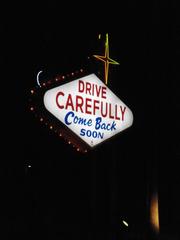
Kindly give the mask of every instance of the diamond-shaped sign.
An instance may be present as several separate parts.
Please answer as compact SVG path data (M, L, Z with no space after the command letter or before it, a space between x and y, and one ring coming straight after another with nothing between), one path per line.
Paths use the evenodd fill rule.
M120 132L131 126L133 122L133 115L131 111L109 88L94 74L91 74L86 76L46 91L44 95L44 104L46 109L64 124L80 138L85 142L91 147L93 147L102 142L110 138Z

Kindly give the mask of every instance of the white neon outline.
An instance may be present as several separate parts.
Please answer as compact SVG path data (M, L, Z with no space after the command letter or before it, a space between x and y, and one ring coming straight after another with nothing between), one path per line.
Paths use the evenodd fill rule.
M42 73L44 71L39 71L37 75L37 84L41 87L39 80L39 76L41 72Z

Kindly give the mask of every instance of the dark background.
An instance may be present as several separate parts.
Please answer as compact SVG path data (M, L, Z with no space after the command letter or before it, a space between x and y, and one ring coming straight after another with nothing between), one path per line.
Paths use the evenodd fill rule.
M40 6L33 5L6 6L6 15L2 27L4 40L2 45L3 59L6 65L2 91L5 97L2 101L2 107L4 113L2 129L5 133L3 139L7 147L2 149L2 199L3 239L11 239L10 236L22 236L26 239L40 238L57 239L121 239L127 239L127 234L137 236L146 235L149 230L149 215L148 211L149 199L153 186L157 184L159 192L160 230L162 235L178 237L180 220L179 193L180 180L178 162L180 158L179 125L179 113L180 107L178 82L179 74L178 61L179 53L179 19L177 14L175 2L164 1L163 5L153 0L146 7L135 1L128 1L117 7L114 3L106 5L102 8L88 2L79 6L71 3L65 7L55 3L44 4ZM51 77L58 73L65 74L84 67L88 69L88 62L87 57L98 53L103 48L98 39L99 32L103 36L109 32L110 57L120 62L120 66L110 66L108 87L124 102L129 106L134 115L134 122L132 127L115 138L104 143L91 152L84 154L79 153L37 121L28 108L28 98L30 89L36 85L36 73L42 69L41 79ZM126 220L130 224L128 229L122 224L122 220ZM102 63L97 63L100 69Z

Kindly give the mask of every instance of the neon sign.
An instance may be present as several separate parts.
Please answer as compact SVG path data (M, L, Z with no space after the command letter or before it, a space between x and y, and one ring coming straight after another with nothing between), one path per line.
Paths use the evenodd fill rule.
M105 82L107 86L108 80L109 64L118 65L120 64L118 62L114 60L109 57L109 45L108 34L106 34L105 50L105 54L104 56L98 55L92 55L99 60L104 62L104 70Z
M102 76L100 72L96 72L82 69L74 71L64 75L61 74L49 79L39 81L39 76L42 72L42 70L37 73L36 81L38 86L30 90L31 96L29 100L29 110L34 113L35 117L43 124L58 136L63 139L75 148L78 152L82 152L86 153L88 148L92 148L107 140L131 126L133 122L133 114L127 105L122 101L107 87L108 81L109 64L118 65L120 64L109 57L109 43L108 34L106 34L105 47L104 55L92 55L98 60L102 61L104 65L104 82L101 81ZM97 37L101 40L101 34Z
M94 74L90 74L49 90L45 92L44 97L44 102L45 108L80 138L87 144L91 147L93 147L110 138L120 132L131 126L133 122L133 115L131 111L109 88Z

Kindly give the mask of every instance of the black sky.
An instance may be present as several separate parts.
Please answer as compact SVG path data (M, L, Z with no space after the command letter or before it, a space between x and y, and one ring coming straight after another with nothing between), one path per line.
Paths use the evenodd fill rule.
M45 4L39 7L33 6L24 6L16 14L11 7L10 18L6 17L3 28L5 40L2 46L4 54L4 61L7 67L3 89L10 88L4 111L7 111L5 123L7 128L5 141L8 147L2 161L6 170L2 170L4 197L3 213L5 230L8 236L19 233L30 238L36 235L55 239L60 236L64 239L78 238L109 239L115 238L124 231L121 225L122 219L126 218L130 225L130 232L144 233L146 231L148 214L147 210L148 194L154 181L158 181L160 208L160 225L163 233L178 235L180 219L179 196L179 187L180 183L178 161L180 157L179 142L179 112L180 108L178 78L179 74L178 63L179 50L177 42L179 38L179 21L175 14L175 7L173 2L169 3L165 1L163 7L154 1L142 11L139 3L128 1L127 7L117 8L111 4L103 12L86 2L82 9L73 7L66 8L60 7L56 4ZM42 77L53 76L57 73L66 74L82 67L88 67L87 57L97 53L99 49L98 42L98 33L104 34L109 32L110 50L110 57L121 62L120 66L110 68L110 79L109 86L116 95L129 106L134 115L134 123L132 127L112 140L103 144L91 152L84 155L75 152L73 148L40 124L28 110L28 96L30 89L36 85L36 75L39 70L43 70ZM108 11L114 16L106 18ZM6 110L10 108L12 113ZM32 167L27 169L28 164Z

